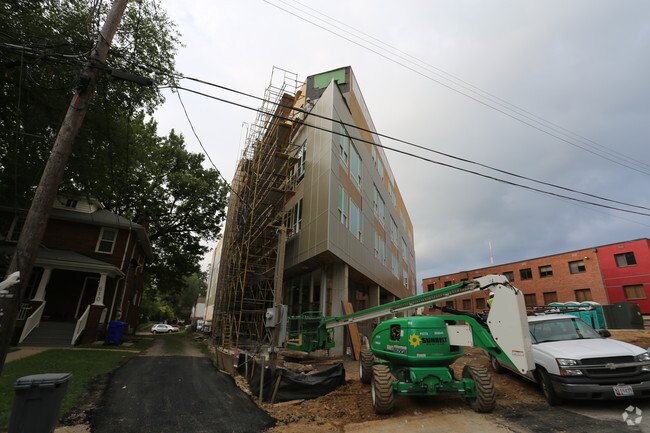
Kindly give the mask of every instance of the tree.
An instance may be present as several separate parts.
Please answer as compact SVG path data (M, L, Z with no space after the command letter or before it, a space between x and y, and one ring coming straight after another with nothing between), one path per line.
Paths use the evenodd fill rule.
M179 35L157 0L132 0L113 43L106 73L99 81L95 97L74 146L62 190L96 197L108 209L135 221L150 220L150 236L156 257L149 267L153 285L164 292L172 292L182 285L183 277L198 271L199 258L207 251L200 239L217 239L223 218L227 189L215 169L203 169L204 156L186 152L182 137L173 132L165 137L158 136L155 122L148 117L163 100L159 87L173 82L174 58ZM23 208L28 206L64 113L78 83L77 78L108 7L106 2L80 0L0 0L0 127L0 194L3 204ZM117 68L154 78L157 86L151 87L111 78L109 68Z

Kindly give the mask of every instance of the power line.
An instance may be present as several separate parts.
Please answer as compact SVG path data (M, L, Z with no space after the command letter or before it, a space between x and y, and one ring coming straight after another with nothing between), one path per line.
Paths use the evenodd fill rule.
M620 201L584 192L542 181L497 168L481 163L422 146L406 140L401 139L364 128L353 124L349 124L341 121L312 113L310 115L326 120L336 122L349 127L413 147L466 163L492 170L496 172L524 180L570 192L605 201L639 209L650 210L650 208ZM264 100L264 98L249 94L245 92L237 90L196 78L188 77L180 77L185 79L214 87L265 102L269 102L278 106L304 112L303 110L298 110L294 107L272 102Z
M442 162L434 160L418 155L363 139L352 138L353 140L365 143L421 160L463 172L524 189L541 193L594 206L618 211L646 216L650 216L650 213L635 211L593 202L548 191L543 190L481 173ZM191 89L180 86L175 86L176 89L182 90L202 96L252 111L262 112L261 109L248 106ZM309 124L305 124L306 126L341 136L347 136L347 135L318 126ZM280 119L293 122L293 119L273 113L269 115ZM334 122L341 124L346 124L334 119L328 119ZM636 207L638 206L626 204L626 206Z
M405 68L452 91L460 94L478 103L494 110L530 127L575 147L616 164L638 172L643 174L650 175L650 172L639 169L596 152L588 148L547 130L548 126L542 126L539 121L526 116L530 121L520 118L522 114L493 100L491 102L501 105L504 108L500 108L488 102L482 100L426 74L391 57L359 42L337 33L334 31L266 0L263 1L268 4L310 24L358 46ZM475 93L476 92L455 82L455 85ZM638 161L633 160L633 164L639 165ZM540 123L539 127L531 122ZM446 80L450 81L448 78L440 77ZM552 122L545 121L547 124Z

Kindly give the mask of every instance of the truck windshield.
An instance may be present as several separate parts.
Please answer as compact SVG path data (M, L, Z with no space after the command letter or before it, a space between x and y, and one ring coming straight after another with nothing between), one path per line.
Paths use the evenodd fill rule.
M528 323L533 343L540 343L552 341L559 341L585 339L604 338L590 326L577 317L570 319L561 319L537 321Z

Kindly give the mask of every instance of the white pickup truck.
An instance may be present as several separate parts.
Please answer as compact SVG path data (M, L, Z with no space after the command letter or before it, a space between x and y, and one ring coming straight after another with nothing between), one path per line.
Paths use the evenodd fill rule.
M631 397L650 397L650 355L648 351L637 346L608 338L611 334L606 330L598 332L577 317L565 314L549 314L528 317L529 327L535 364L535 369L524 376L540 385L546 399L551 406L561 404L564 398L571 399L589 399L600 400ZM491 356L491 366L496 373L503 373L508 366ZM519 374L516 370L510 369Z

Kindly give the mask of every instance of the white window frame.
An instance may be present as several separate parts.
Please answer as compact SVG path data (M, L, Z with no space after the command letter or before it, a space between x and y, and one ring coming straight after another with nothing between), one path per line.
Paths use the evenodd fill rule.
M118 230L113 228L102 227L96 246L95 252L105 254L112 254L116 243L118 234ZM110 251L100 250L100 246L104 242L110 242ZM104 233L108 231L114 232L114 235L112 239L104 239Z

